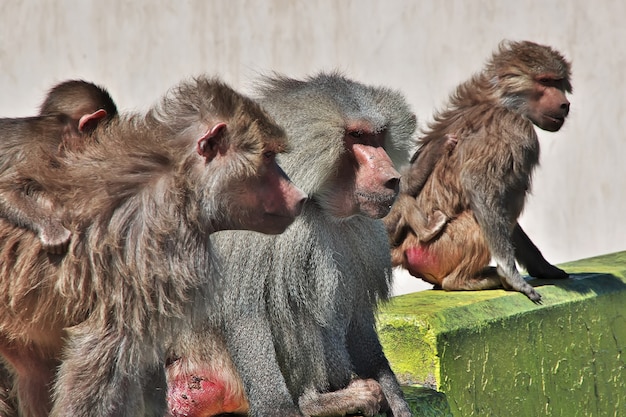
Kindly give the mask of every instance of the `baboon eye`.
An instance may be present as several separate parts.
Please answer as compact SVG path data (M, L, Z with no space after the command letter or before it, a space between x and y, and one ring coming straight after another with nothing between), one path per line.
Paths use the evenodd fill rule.
M363 136L363 132L361 131L352 131L348 134L351 136L355 138L359 138Z
M275 152L271 151L267 151L263 153L264 158L266 159L270 159L274 158L275 154Z
M537 81L541 84L545 86L552 87L552 86L556 87L560 85L562 82L562 80L549 77L540 77Z

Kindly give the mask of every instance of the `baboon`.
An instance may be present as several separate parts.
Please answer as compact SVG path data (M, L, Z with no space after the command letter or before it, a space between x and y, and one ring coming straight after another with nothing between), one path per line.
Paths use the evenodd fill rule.
M533 276L541 278L567 278L566 272L548 263L517 223L531 182L531 175L539 160L539 142L533 125L547 131L559 131L571 108L565 93L572 93L570 64L559 52L549 47L526 41L519 42L503 41L481 72L457 87L444 111L437 114L421 141L423 145L420 156L436 151L441 146L434 142L447 134L457 135L459 141L454 151L440 157L419 195L401 197L403 203L395 206L385 221L390 232L394 265L401 265L413 275L448 290L475 290L502 287L522 292L535 302L540 302L541 297L523 278L516 268L516 258ZM413 213L430 213L439 209L448 220L441 233L429 242L421 242L413 230L401 231L412 223L410 217ZM419 170L419 157L411 168ZM495 262L496 268L487 267L491 259Z
M63 115L69 118L64 128L62 139L60 144L62 148L67 147L74 149L80 149L84 144L85 135L93 130L101 121L110 119L116 116L118 112L116 105L107 90L103 87L84 80L67 80L53 86L48 92L46 97L40 108L39 115Z
M410 229L420 242L427 242L433 239L443 228L449 219L439 210L435 209L430 213L423 214L415 208L414 200L421 190L429 177L435 164L444 154L452 152L459 140L455 135L447 134L442 138L432 141L416 151L411 160L411 166L403 172L403 177L400 184L400 192L394 204L394 209L384 218L384 222L387 227L391 242L402 241ZM422 152L427 145L433 146L433 152ZM399 262L392 257L392 263L397 266Z
M374 314L377 304L388 299L392 275L387 236L381 217L387 214L398 190L399 175L392 162L408 162L416 121L402 94L386 88L367 86L336 73L322 73L302 81L278 75L264 78L255 88L259 101L286 131L293 143L292 152L280 156L280 163L293 181L309 195L302 214L284 234L271 237L242 232L221 232L210 238L221 261L220 311L208 318L200 330L181 336L171 351L167 368L169 409L172 416L208 416L226 412L247 413L251 416L327 416L361 412L369 416L381 410L390 410L395 417L411 416L410 411L381 347L375 328Z
M61 83L50 89L45 100L41 106L39 116L32 117L0 119L0 215L16 225L37 232L44 250L57 254L64 252L70 238L70 233L60 222L59 208L52 197L39 192L37 184L27 180L19 174L22 166L46 163L50 155L66 149L81 149L87 135L94 129L97 124L112 119L117 113L116 106L106 90L89 82L78 80L69 80Z
M95 129L82 151L68 151L53 157L53 164L31 164L25 172L47 192L55 195L63 207L63 224L73 232L66 255L56 257L42 251L33 233L0 219L0 352L15 372L18 401L23 416L109 416L164 415L166 404L164 387L153 381L164 380L165 350L182 324L205 310L212 289L209 274L214 260L208 235L219 230L245 228L264 233L281 233L301 210L306 195L289 181L277 164L275 156L289 147L283 130L255 103L216 79L201 76L172 88L147 114L124 114ZM49 389L54 381L52 405Z
M38 233L42 247L52 253L61 253L69 241L70 233L62 225L51 208L52 204L50 198L42 195L37 196L45 204L40 204L35 196L35 187L17 188L25 180L17 175L19 164L28 163L24 160L30 158L30 163L44 163L47 156L41 153L60 151L66 148L79 149L90 132L99 124L111 119L117 115L117 108L107 90L90 82L79 80L68 80L57 84L50 89L40 107L38 117L31 117L12 119L0 119L0 148L7 164L3 164L3 170L0 174L0 216ZM5 367L1 364L0 375L0 417L17 416L17 409L13 399L12 377Z

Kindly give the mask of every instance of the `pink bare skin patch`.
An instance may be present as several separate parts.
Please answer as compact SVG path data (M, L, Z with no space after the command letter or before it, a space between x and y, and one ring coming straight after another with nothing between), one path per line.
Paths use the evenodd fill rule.
M226 413L233 413L246 411L248 406L246 399L231 395L230 391L222 379L218 378L214 378L200 377L195 375L191 375L185 378L178 378L169 385L168 390L168 404L170 415L174 417L208 417Z
M404 266L408 270L410 274L423 279L428 282L435 284L439 283L436 278L442 276L442 266L434 252L430 250L428 245L418 245L407 249L405 252L405 256L406 260Z

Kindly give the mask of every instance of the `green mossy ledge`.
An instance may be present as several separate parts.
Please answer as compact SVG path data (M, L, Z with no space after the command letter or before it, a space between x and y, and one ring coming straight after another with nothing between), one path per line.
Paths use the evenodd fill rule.
M530 280L542 296L542 305L534 304L522 294L501 290L470 292L448 292L431 290L395 297L379 311L378 329L386 355L403 385L418 385L435 388L438 392L421 388L422 397L412 397L407 387L407 396L412 406L425 401L424 397L445 402L429 408L429 416L448 416L450 411L456 417L486 416L513 417L559 416L574 417L626 416L626 251L559 265L570 274L570 280Z

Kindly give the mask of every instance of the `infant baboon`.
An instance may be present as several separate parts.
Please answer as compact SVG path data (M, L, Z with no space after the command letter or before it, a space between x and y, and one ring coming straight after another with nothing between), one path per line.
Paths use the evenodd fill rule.
M69 80L61 83L50 89L45 100L40 109L40 115L33 117L0 119L0 215L16 225L38 233L42 248L51 253L60 254L65 250L70 238L70 232L60 223L61 209L50 195L40 192L38 185L32 181L27 181L19 172L28 170L28 166L38 165L48 162L50 156L64 149L81 149L87 136L98 124L109 120L117 115L116 106L106 90L89 82L78 80Z
M418 240L423 243L429 242L442 231L449 218L441 211L434 207L431 213L423 213L417 210L414 200L422 189L438 160L453 151L458 141L457 136L447 134L441 138L422 145L415 153L411 160L411 165L403 173L400 186L400 192L389 214L383 219L390 237L390 242L401 242L409 231L413 233ZM394 266L402 263L393 257L397 256L397 252L392 252L392 262ZM424 152L427 147L433 148L432 152Z

